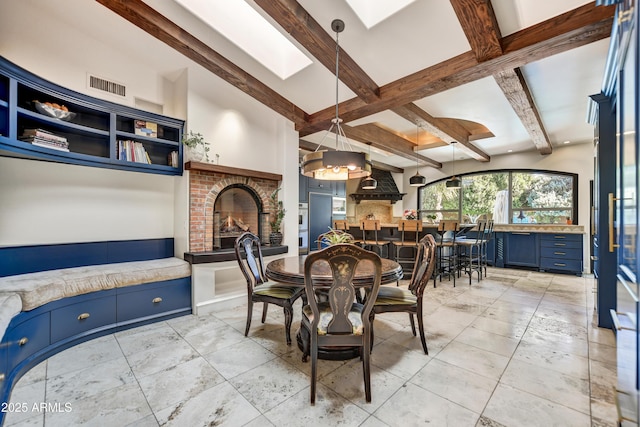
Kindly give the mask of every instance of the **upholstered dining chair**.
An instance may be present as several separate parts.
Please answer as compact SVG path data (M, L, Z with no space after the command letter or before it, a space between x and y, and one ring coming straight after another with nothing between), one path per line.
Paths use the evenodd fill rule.
M235 240L235 250L236 258L247 284L248 307L245 336L247 336L250 328L254 302L263 302L262 323L266 322L268 304L273 304L283 307L285 319L285 332L287 345L291 345L291 335L290 331L293 318L293 303L300 297L304 296L304 289L269 282L264 273L264 263L260 243L260 238L250 232L244 232Z
M427 234L419 241L414 267L414 273L412 276L407 290L401 288L386 286L381 286L373 309L374 315L391 312L405 312L409 314L412 331L415 337L416 333L414 318L414 314L417 319L422 346L425 354L429 354L424 330L423 315L423 295L425 287L428 284L436 266L436 242L431 234Z
M308 255L305 261L305 287L308 303L302 309L301 334L303 345L303 362L311 355L311 383L310 398L311 404L315 404L318 355L318 347L359 347L363 369L366 401L371 402L370 365L370 357L372 329L371 319L373 306L380 287L382 266L379 255L352 244L337 244ZM367 288L368 302L361 304L356 301L356 290L353 280L356 269L360 263L369 263L373 266L372 283ZM318 284L318 278L312 275L313 266L319 263L328 263L332 274L331 283ZM328 294L328 301L321 301L317 296L318 287L326 289Z

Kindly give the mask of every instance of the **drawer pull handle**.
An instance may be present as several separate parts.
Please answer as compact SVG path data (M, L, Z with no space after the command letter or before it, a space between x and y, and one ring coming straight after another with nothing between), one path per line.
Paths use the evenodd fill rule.
M564 267L567 265L564 263L554 263L555 266Z
M561 246L563 247L567 245L564 243L555 243L554 246Z
M554 238L557 239L565 239L566 237L567 236L563 236L555 235Z
M554 252L554 255L566 255L566 252L561 252L558 251Z
M155 298L151 301L155 304L162 302L162 298L161 297L157 297Z
M79 315L78 316L77 318L80 322L80 320L84 320L90 317L90 314L88 313L83 313Z
M529 235L532 233L524 232L514 232L511 234L518 235Z
M19 346L24 346L29 341L27 337L25 337L21 338L18 342Z

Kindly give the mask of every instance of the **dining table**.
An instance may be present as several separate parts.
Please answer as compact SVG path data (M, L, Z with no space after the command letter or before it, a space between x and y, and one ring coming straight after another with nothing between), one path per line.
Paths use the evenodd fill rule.
M299 255L280 258L270 261L265 268L266 277L281 284L299 287L305 287L304 266L307 255ZM381 285L395 283L403 277L403 270L400 264L390 259L381 258L382 266ZM318 357L322 359L337 360L345 360L359 357L359 352L357 348L318 348ZM314 286L320 289L324 287L329 288L333 280L329 263L318 262L313 265L311 273L314 280ZM356 268L353 283L356 288L361 289L372 285L374 276L373 264L369 262L360 262ZM296 336L299 349L303 349L302 341L299 330Z

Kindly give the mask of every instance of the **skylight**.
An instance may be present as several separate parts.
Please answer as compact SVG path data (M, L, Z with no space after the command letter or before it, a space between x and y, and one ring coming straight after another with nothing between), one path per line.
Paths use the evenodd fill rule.
M346 1L368 30L369 29L376 25L415 1L416 0L395 0L391 1L387 0L346 0Z
M237 46L280 78L284 80L310 65L312 61L245 1L237 0L175 0L194 15Z

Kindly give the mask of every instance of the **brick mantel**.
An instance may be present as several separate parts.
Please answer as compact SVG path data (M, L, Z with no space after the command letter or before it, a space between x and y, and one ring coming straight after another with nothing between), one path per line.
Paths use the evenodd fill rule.
M200 252L209 252L213 250L213 218L215 201L221 191L232 185L243 185L255 193L262 202L262 210L267 211L269 204L269 195L278 188L282 179L282 175L223 166L204 163L186 162L185 169L190 171L189 178L189 196L190 202L189 225L190 229L189 236L189 252L195 253Z

